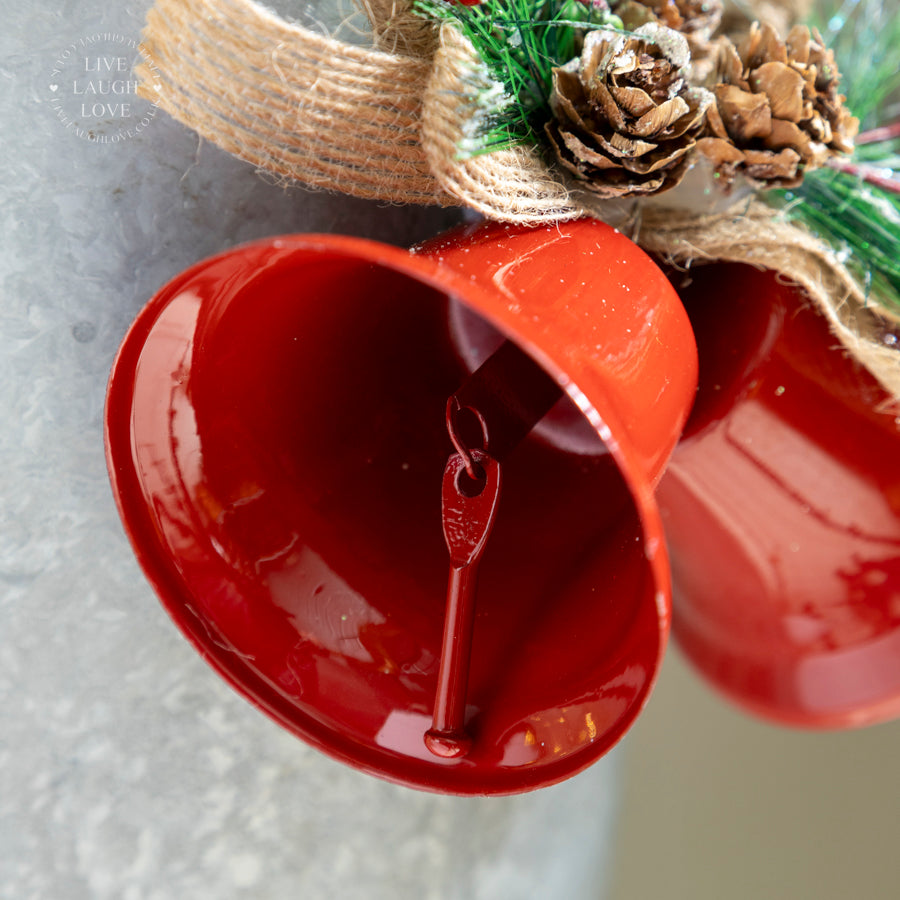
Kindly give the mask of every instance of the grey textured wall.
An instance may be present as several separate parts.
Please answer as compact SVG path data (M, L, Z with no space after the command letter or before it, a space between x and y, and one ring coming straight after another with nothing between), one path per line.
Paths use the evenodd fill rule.
M83 39L102 32L137 39L149 0L50 0L40 5L4 3L0 18L0 149L2 240L0 251L0 617L0 897L62 900L236 898L453 898L598 897L606 873L617 767L609 759L574 781L536 794L496 801L441 798L397 788L345 769L290 738L221 683L171 625L139 571L119 524L107 480L102 446L102 413L108 367L131 319L157 288L192 262L239 242L284 231L331 231L375 237L403 245L442 230L458 213L394 208L275 186L160 113L136 135L105 146L75 132L65 118L80 101L54 72L84 62ZM107 126L121 126L121 108L107 110Z

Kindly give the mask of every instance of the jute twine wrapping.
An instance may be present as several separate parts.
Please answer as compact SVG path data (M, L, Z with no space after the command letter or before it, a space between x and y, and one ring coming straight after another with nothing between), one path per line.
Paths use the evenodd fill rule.
M476 91L481 74L477 58L471 46L456 29L446 26L441 29L440 44L434 56L434 64L425 87L423 113L421 123L421 141L431 170L445 191L462 203L493 219L528 224L567 220L585 215L584 211L557 177L552 174L535 149L520 147L459 159L459 149L477 112Z
M366 198L418 203L451 205L429 170L419 139L422 91L431 69L431 60L356 47L287 22L249 0L159 0L148 15L143 44L145 62L137 69L142 95L220 147L272 174Z
M556 222L587 215L608 219L606 207L583 191L568 186L535 149L521 147L464 159L459 154L478 112L474 89L484 74L470 44L449 24L437 29L409 11L410 0L362 0L372 24L376 50L354 46L287 22L250 0L157 0L144 29L145 62L138 70L142 94L213 143L279 177L356 196L398 203L466 205L493 219L528 224ZM774 269L804 287L847 352L872 373L893 398L900 402L900 323L866 294L830 247L758 201L712 216L646 207L630 224L631 234L643 247L684 268L701 261L726 260Z

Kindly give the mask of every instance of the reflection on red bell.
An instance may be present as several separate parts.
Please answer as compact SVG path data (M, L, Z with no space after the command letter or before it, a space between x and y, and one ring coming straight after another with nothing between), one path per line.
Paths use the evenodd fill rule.
M221 675L271 717L318 748L358 768L413 787L462 794L507 794L554 783L582 769L614 745L641 710L657 672L668 630L669 566L652 490L683 427L696 387L696 354L687 316L663 274L627 238L594 221L531 230L497 225L468 226L409 252L369 241L326 235L280 237L244 246L194 266L160 291L134 322L113 368L106 413L107 458L120 512L142 566L176 623ZM435 716L450 561L442 529L442 478L453 449L444 420L448 402L505 337L534 359L566 393L545 421L503 458L503 484L479 566L470 654L460 714L467 744L442 757L424 741Z
M658 494L669 541L675 589L674 633L696 666L731 698L758 715L796 726L830 728L867 725L900 715L900 419L884 411L888 397L868 374L846 357L801 292L779 283L774 275L745 267L717 265L698 269L684 297L695 328L700 356L700 389L686 438L676 451Z

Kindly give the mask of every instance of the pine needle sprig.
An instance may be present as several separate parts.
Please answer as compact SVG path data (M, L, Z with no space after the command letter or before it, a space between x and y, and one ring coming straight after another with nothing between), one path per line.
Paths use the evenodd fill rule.
M795 206L788 205L788 214L803 221L815 233L829 240L849 269L856 274L867 293L872 292L895 311L900 312L900 205L900 194L890 192L868 183L861 177L830 169L821 169L807 175L800 187L783 194L787 203L800 200Z
M579 53L580 38L586 30L609 26L621 28L621 20L610 14L603 4L583 3L578 0L487 0L475 6L468 6L449 0L415 0L414 9L420 14L439 21L452 21L472 44L490 77L502 90L485 90L482 85L473 83L473 90L481 95L480 133L468 140L465 155L490 152L520 143L539 143L542 125L552 114L549 105L552 83L552 69L568 62Z
M900 119L900 17L881 0L847 0L821 9L823 37L833 50L843 76L842 86L849 107L867 130L860 134L851 160L834 159L831 166L808 172L799 186L787 191L773 191L768 199L782 206L789 217L803 223L815 234L829 242L870 295L895 313L900 313L900 125L892 120Z

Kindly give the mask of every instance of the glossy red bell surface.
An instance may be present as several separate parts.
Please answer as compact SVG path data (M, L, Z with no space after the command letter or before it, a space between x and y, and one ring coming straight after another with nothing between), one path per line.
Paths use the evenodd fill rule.
M696 386L696 354L687 316L665 277L632 242L600 223L583 221L534 230L494 225L466 227L410 252L368 241L329 235L300 235L260 241L200 263L163 288L141 313L123 343L111 376L106 415L107 454L115 496L136 554L172 618L216 670L257 706L312 745L362 770L414 787L460 794L509 794L560 781L594 761L619 739L643 706L659 667L669 623L669 574L662 529L652 492L687 417ZM443 713L435 709L450 561L442 529L442 479L452 447L444 422L448 400L505 337L533 357L567 394L539 426L503 460L503 485L479 570L462 717L469 745L461 755L440 757L425 736Z
M683 295L696 332L700 357L700 390L685 439L674 454L658 494L669 539L675 589L674 633L694 664L729 697L756 714L792 725L822 728L856 727L900 715L900 419L886 410L888 397L870 376L846 356L801 291L779 283L775 275L746 267L718 265L698 268Z

